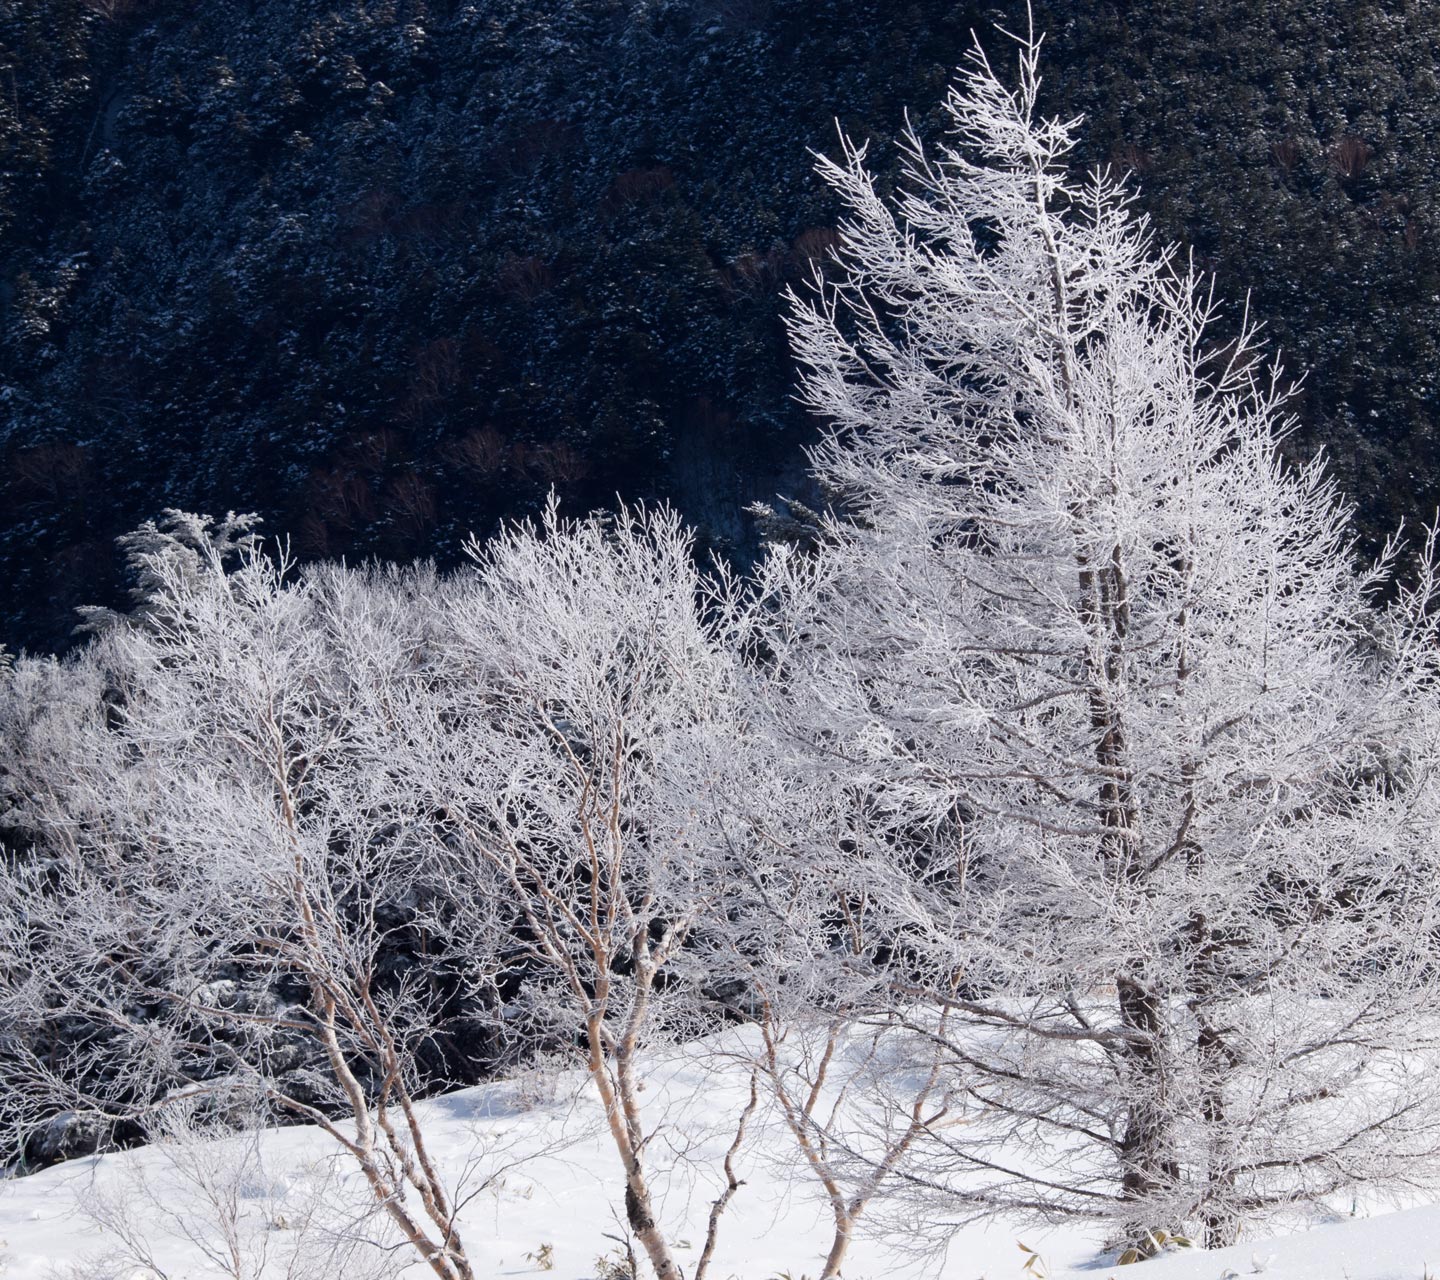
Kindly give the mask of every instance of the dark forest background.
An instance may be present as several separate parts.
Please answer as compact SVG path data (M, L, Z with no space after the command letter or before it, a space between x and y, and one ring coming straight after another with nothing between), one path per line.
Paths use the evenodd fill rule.
M806 274L834 242L836 211L812 171L808 148L833 146L834 124L876 140L875 163L890 168L905 106L932 137L947 79L977 30L1024 21L1023 6L892 0L378 0L370 1L0 0L0 640L39 649L67 644L77 605L116 600L120 584L113 538L167 507L256 510L305 557L454 557L466 536L534 509L553 485L576 510L623 496L673 499L718 550L744 559L757 540L744 503L804 489L802 447L812 429L794 402L778 291ZM1435 345L1440 329L1440 6L1426 0L1041 1L1035 24L1049 33L1047 93L1054 111L1088 115L1084 160L1134 170L1159 235L1190 247L1237 312L1246 295L1293 372L1306 371L1294 450L1326 448L1373 541L1402 517L1428 519L1440 497Z

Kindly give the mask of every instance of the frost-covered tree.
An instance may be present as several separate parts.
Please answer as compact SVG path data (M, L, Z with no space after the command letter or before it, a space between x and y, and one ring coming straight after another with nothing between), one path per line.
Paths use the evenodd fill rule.
M944 1128L951 1114L946 1055L915 1037L894 999L889 967L895 940L887 901L873 890L888 874L887 850L867 850L863 837L867 805L855 789L839 788L797 753L758 695L768 670L762 662L748 665L745 734L734 740L711 784L729 856L729 882L721 911L706 919L693 947L713 989L745 1023L745 1035L725 1043L725 1055L750 1067L780 1142L776 1159L827 1208L833 1229L828 1247L816 1266L819 1280L840 1276L849 1251L923 1134ZM725 640L742 652L761 637L749 594L730 595ZM895 1238L918 1243L908 1221Z
M753 920L772 920L770 939L745 929L736 955L752 1031L748 1056L775 1116L794 1142L783 1158L816 1190L831 1215L831 1242L818 1271L819 1280L836 1280L871 1207L889 1192L924 1134L943 1132L951 1118L948 1057L941 1045L911 1035L911 1022L890 999L885 962L892 940L887 916L840 876L812 877L790 865L767 886L766 898L784 898L779 912L754 911ZM936 1025L943 1032L948 1017L942 1011ZM805 892L823 886L828 895Z
M21 659L4 683L0 720L7 747L7 824L24 838L0 863L0 1120L9 1152L21 1151L39 1123L57 1112L99 1125L139 1124L180 1106L208 1118L282 1116L310 1121L330 1136L362 1173L376 1214L444 1280L472 1276L456 1222L460 1188L436 1167L415 1102L424 1084L420 1056L438 1031L444 995L418 944L444 878L436 839L397 784L389 753L374 749L378 731L395 734L387 710L416 671L427 616L393 578L324 571L295 582L232 520L219 527L176 513L164 528L148 527L129 541L144 599L134 620L114 620L91 646L67 661Z
M459 955L475 946L483 962L493 929L482 904L500 900L511 912L508 962L514 992L506 1011L507 1022L528 1041L575 1049L599 1096L624 1173L626 1222L661 1280L676 1280L680 1273L659 1215L648 1158L663 1118L646 1116L641 1055L661 1039L690 1036L706 1028L705 971L690 943L723 910L731 877L726 825L716 809L715 778L746 739L737 669L705 611L706 586L696 567L690 536L673 513L633 512L569 523L551 507L540 526L515 526L476 551L476 571L446 601L445 629L434 658L437 677L401 712L411 734L402 765L415 795L432 808L453 857L451 944Z
M892 199L878 191L855 144L819 168L848 210L832 281L790 301L805 400L831 424L813 464L837 504L814 555L778 550L763 571L777 703L811 753L815 783L869 796L856 850L887 852L891 870L871 891L887 898L895 940L892 974L917 1033L948 1047L955 1088L1010 1132L1003 1154L976 1142L984 1126L933 1132L907 1173L911 1186L990 1205L1110 1218L1127 1237L1186 1224L1220 1244L1252 1217L1355 1187L1431 1183L1440 1167L1434 947L1440 748L1431 554L1398 583L1391 552L1374 568L1357 568L1345 506L1314 464L1282 464L1285 387L1252 342L1216 346L1207 286L1170 250L1155 248L1114 177L1066 173L1076 125L1038 114L1039 44L1022 41L1018 87L1007 88L977 49L947 100L951 134L935 149L905 135L906 183Z

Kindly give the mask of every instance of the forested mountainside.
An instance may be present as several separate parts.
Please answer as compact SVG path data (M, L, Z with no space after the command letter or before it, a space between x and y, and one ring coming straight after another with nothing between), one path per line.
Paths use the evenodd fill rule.
M893 168L903 103L916 104L920 131L933 137L946 84L974 29L1024 22L1024 7L929 0L336 0L209 0L0 0L0 488L0 637L13 647L65 645L77 606L114 598L119 564L111 540L165 507L255 510L304 557L453 555L467 534L535 508L552 485L577 509L623 496L673 498L715 547L745 555L755 542L742 504L801 487L806 433L781 324L781 286L808 273L835 240L836 207L814 175L808 148L833 147L834 124L875 139L874 163ZM1440 7L1417 0L1204 0L1138 7L1123 0L1049 0L1034 11L1048 37L1047 92L1057 111L1087 113L1086 160L1134 169L1159 236L1191 246L1238 314L1244 291L1293 371L1306 371L1295 451L1326 447L1372 538L1403 516L1427 518L1440 498L1437 390Z

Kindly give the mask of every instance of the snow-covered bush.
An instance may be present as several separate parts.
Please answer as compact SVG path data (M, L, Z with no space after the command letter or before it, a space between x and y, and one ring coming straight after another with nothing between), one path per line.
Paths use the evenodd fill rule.
M231 519L218 528L183 514L130 540L142 596L131 618L97 617L103 633L74 659L20 661L0 695L0 727L15 758L4 791L17 843L0 875L0 1116L17 1154L57 1112L97 1126L142 1126L156 1108L191 1100L218 1122L275 1114L316 1123L359 1165L378 1209L439 1276L464 1280L471 1274L455 1216L458 1197L434 1163L414 1101L445 1083L436 1070L450 1022L463 1020L495 1066L580 1050L620 1154L628 1225L664 1280L677 1274L647 1181L640 1054L659 1038L684 1038L715 1024L689 941L699 922L721 919L735 859L712 799L712 777L745 735L737 665L710 623L687 532L666 512L562 522L552 508L541 527L515 527L477 554L475 567L442 580L427 570L351 571L335 565L293 574Z
M118 620L69 661L21 660L5 683L0 720L12 761L4 783L10 823L24 840L6 855L0 883L0 1111L9 1150L20 1154L37 1125L56 1112L142 1130L158 1109L191 1101L219 1121L239 1115L302 1118L322 1127L363 1173L378 1210L444 1280L469 1280L468 1262L455 1228L453 1194L432 1163L413 1103L422 1085L421 1058L441 1028L444 995L417 939L433 888L433 836L418 821L373 735L424 643L424 618L393 578L332 573L287 582L288 564L203 522L181 516L132 543L146 597L134 620Z

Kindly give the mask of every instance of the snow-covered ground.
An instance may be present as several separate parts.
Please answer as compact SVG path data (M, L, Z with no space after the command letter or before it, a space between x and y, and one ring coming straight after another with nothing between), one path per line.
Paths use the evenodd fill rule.
M1244 1243L1228 1249L1179 1254L1145 1263L1134 1275L1134 1280L1222 1280L1259 1275L1269 1280L1427 1280L1440 1275L1440 1208L1428 1206L1314 1227L1293 1236Z
M400 1252L373 1247L344 1227L347 1205L364 1205L365 1189L328 1139L310 1128L288 1128L248 1140L176 1144L71 1162L0 1186L0 1272L4 1280L165 1280L237 1275L251 1279L322 1280L432 1274ZM543 1082L505 1082L465 1091L425 1103L427 1131L464 1197L463 1235L479 1277L548 1277L552 1280L612 1280L623 1216L616 1158L588 1089L558 1074ZM1207 1280L1258 1275L1274 1280L1421 1280L1440 1273L1440 1208L1424 1207L1325 1225L1282 1239L1254 1240L1228 1250L1179 1253L1121 1269L1082 1228L1045 1231L1000 1221L960 1229L942 1255L920 1256L902 1240L861 1236L843 1269L847 1280L1039 1280ZM663 1215L688 1276L693 1273L733 1116L740 1108L745 1082L700 1048L679 1053L652 1076L645 1105L664 1124L650 1151L664 1195ZM758 1124L738 1163L745 1182L725 1216L710 1280L795 1280L816 1275L830 1238L826 1210L794 1169L787 1136L777 1126ZM322 1256L349 1235L345 1261L321 1263ZM1020 1240L1042 1256L1029 1273Z

